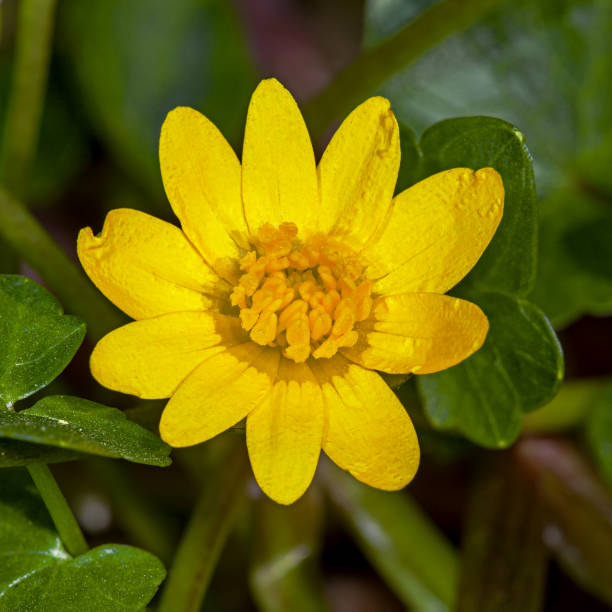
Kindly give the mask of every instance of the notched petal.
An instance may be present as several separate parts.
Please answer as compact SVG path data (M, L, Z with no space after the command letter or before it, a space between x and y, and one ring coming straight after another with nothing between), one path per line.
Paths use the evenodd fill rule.
M82 229L77 240L77 252L82 265L88 275L101 292L118 307L134 319L143 319L171 312L194 310L216 309L230 288L204 261L191 245L179 228L147 214L132 209L116 209L108 213L101 234L95 237L90 227Z

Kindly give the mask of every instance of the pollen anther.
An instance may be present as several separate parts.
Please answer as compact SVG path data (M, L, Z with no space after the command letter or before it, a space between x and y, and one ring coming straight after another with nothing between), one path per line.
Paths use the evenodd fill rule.
M372 306L372 282L362 279L363 266L353 252L324 236L315 236L303 245L297 239L297 227L291 223L283 223L277 229L267 223L258 231L253 241L256 250L249 251L239 262L244 273L231 294L231 304L239 308L242 327L249 332L252 340L258 344L281 347L284 356L299 363L309 358L330 358L341 348L353 346L359 337L354 325L368 317Z

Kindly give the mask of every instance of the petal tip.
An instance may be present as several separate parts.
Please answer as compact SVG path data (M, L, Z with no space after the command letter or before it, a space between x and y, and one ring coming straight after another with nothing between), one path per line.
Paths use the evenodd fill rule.
M391 106L391 102L386 98L382 96L373 96L363 101L362 105L377 107L381 113L392 112Z
M268 94L275 95L292 95L290 91L277 79L274 76L266 79L262 79L257 86L252 94L252 98L262 95Z
M477 181L481 183L484 187L490 191L496 203L499 204L500 218L503 211L505 192L502 177L498 171L491 167L486 167L480 169L475 172L475 177Z
M279 487L262 486L261 482L258 482L256 478L258 485L267 497L268 497L273 501L281 505L288 506L299 500L304 494L310 485L310 481L306 487L302 487L298 490L290 489L282 489Z
M180 119L187 116L199 116L202 114L194 108L187 106L178 106L168 112L162 125L162 131L167 124Z
M176 448L189 446L195 444L189 440L187 442L184 436L171 425L168 424L167 419L164 419L164 414L163 412L160 420L159 427L160 438L171 447Z
M88 243L92 241L95 237L93 231L91 227L88 226L81 229L78 234L77 241L77 251L80 256L80 251L85 248L86 248Z

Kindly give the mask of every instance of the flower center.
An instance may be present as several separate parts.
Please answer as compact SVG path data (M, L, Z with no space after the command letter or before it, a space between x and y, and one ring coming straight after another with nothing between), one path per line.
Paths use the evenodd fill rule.
M244 273L231 294L231 304L239 307L242 326L256 344L281 347L284 355L298 363L303 362L311 355L315 358L328 358L333 356L339 348L352 346L357 342L358 334L353 328L355 323L368 318L372 305L371 292L372 282L362 279L363 268L354 253L342 245L323 235L316 235L303 244L296 239L298 231L294 223L283 223L277 229L268 223L261 227L252 242L255 250L249 251L239 262Z

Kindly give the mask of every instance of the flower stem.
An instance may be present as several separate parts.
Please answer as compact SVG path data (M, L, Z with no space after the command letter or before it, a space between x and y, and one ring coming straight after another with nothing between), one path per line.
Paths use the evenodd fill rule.
M88 332L93 340L98 339L107 332L123 323L123 318L110 303L105 300L61 248L22 203L0 188L0 234L28 264L36 270L55 293L69 313L81 316L87 321Z
M6 123L0 150L0 179L5 187L15 194L20 194L36 151L40 121L42 113L49 63L53 24L56 0L22 0L19 4L16 56L14 64L11 89L7 106Z
M332 504L355 537L357 543L379 574L408 608L422 610L454 610L459 574L459 560L453 547L430 519L409 496L402 492L392 493L375 489L361 483L326 460L320 467L320 473Z
M248 466L243 440L232 440L229 458L222 462L223 468L218 470L215 478L205 484L180 543L163 592L158 612L173 612L177 610L184 612L197 612L200 608L209 582L224 544L244 497L245 486L248 476Z
M351 64L339 73L327 88L307 103L303 112L315 143L319 139L332 122L346 115L350 110L384 83L390 77L448 36L473 24L486 12L497 5L501 4L504 0L442 0L429 8L387 40L378 46L365 52Z
M56 481L47 465L43 463L37 463L26 466L48 510L62 540L71 555L76 556L83 554L89 549L81 530L69 506Z
M313 484L301 499L289 506L282 506L264 497L256 500L253 510L254 520L254 534L250 572L250 587L258 608L267 612L326 612L330 610L325 597L322 578L318 571L319 559L324 522L324 501L321 490Z

